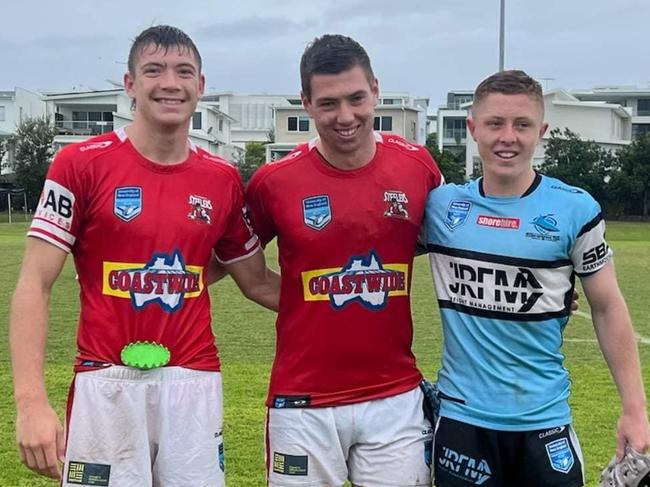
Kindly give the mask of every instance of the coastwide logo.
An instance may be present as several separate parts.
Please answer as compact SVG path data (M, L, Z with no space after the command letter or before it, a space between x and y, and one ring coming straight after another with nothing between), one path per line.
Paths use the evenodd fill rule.
M397 263L391 264L383 264L375 251L370 251L368 255L351 257L348 263L341 268L331 268L306 271L302 273L304 301L320 301L329 300L334 308L340 309L355 301L370 309L382 309L387 303L390 296L408 296L408 264Z
M165 311L174 312L181 309L185 298L193 298L199 296L203 289L202 274L204 268L197 266L186 266L179 251L175 251L171 254L154 254L150 261L144 264L115 262L103 262L103 294L123 298L131 299L133 307L139 310L151 304L156 303Z

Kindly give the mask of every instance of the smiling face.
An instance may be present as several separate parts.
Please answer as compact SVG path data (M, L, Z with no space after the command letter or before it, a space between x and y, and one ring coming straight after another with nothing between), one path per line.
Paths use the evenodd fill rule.
M375 109L378 97L378 83L374 79L371 83L362 67L356 66L336 74L313 74L310 79L310 96L301 94L304 107L314 122L319 135L324 154L329 161L336 166L346 165L338 162L354 160L356 165L362 166L371 159L375 151L375 141L373 132Z
M167 48L152 44L147 44L141 49L135 60L133 72L127 72L124 78L125 88L129 97L136 101L134 121L168 129L179 128L187 130L198 101L204 92L204 77L200 72L200 64L189 48L182 46L171 46Z
M532 162L535 147L548 128L548 124L543 123L543 109L539 100L528 94L514 94L490 93L473 106L467 125L473 138L477 142L479 153L482 159L485 182L498 180L517 190L527 188L526 183L534 177Z

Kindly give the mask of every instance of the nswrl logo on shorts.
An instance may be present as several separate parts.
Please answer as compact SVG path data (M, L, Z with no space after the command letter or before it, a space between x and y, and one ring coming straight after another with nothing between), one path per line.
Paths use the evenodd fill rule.
M567 438L562 438L546 444L545 446L550 463L552 468L557 471L565 474L569 472L574 464L574 457L568 442Z

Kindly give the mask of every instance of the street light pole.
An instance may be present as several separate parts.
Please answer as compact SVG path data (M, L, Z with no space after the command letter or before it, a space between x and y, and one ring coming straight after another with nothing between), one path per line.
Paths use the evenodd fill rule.
M505 21L505 0L500 0L500 25L499 48L499 71L504 71L504 47L505 25L504 27Z

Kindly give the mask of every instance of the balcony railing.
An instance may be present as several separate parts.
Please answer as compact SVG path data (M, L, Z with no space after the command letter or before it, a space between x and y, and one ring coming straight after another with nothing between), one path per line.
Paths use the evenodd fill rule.
M113 131L113 121L83 121L61 120L55 121L55 125L58 131L59 135L71 135L90 136L104 134Z

